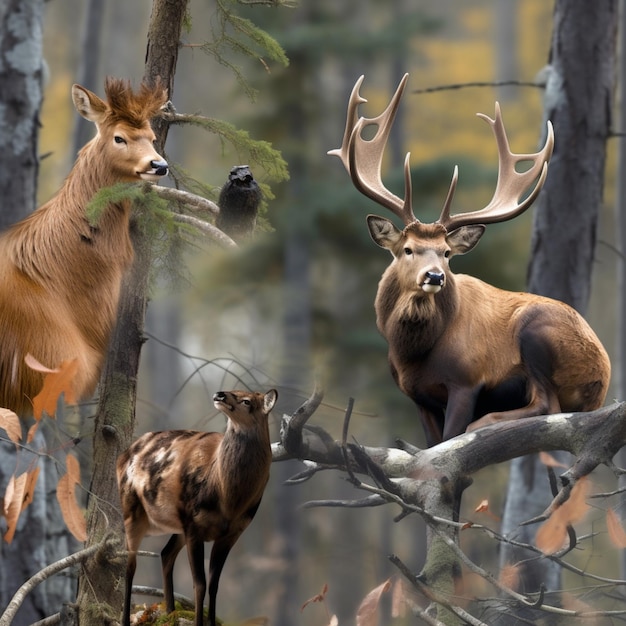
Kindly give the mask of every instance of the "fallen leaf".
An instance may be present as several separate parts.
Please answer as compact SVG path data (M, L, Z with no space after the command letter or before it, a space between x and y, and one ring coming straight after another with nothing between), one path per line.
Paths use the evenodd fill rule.
M519 566L515 564L506 564L501 570L498 579L500 583L508 589L517 590L519 582Z
M322 588L321 592L312 597L306 601L304 603L301 607L301 613L309 604L319 602L324 602L326 595L328 591L328 585L325 583Z
M619 548L626 548L626 533L618 516L613 509L608 509L606 519L608 533L611 540L614 545Z
M3 509L3 513L6 519L7 525L7 529L4 535L4 540L8 543L12 542L17 526L18 519L22 509L25 487L27 479L26 473L25 473L16 478L15 475L11 476L5 492Z
M399 579L394 582L392 590L392 598L391 617L396 618L405 617L407 610L407 603L406 590L402 580Z
M391 586L391 580L389 579L369 592L359 606L356 617L356 626L377 626L378 620L378 610L382 594L388 591Z
M558 461L555 457L544 451L539 452L539 458L542 463L547 467L558 468L566 468L568 466Z
M85 517L83 511L79 506L75 496L75 487L80 484L80 469L79 464L75 457L68 454L66 458L66 473L59 479L57 487L57 497L64 520L69 530L79 542L84 542L87 537Z
M17 443L21 440L22 434L21 424L18 416L13 411L4 408L0 408L0 428L4 429L12 442Z
M31 355L27 355L25 360L30 367L39 371L45 371L44 376L44 382L41 390L33 400L33 414L35 419L40 420L44 412L50 416L54 416L56 411L58 401L61 395L64 394L65 402L69 404L75 404L77 400L74 388L74 382L78 369L78 359L63 361L57 369L51 370L39 364L39 369L32 366L38 363L32 357L28 359Z
M581 520L589 509L586 499L590 486L586 478L581 478L574 486L567 501L554 511L548 520L541 525L536 534L535 542L538 548L546 554L554 554L562 548L568 538L567 527Z
M487 499L483 499L475 509L475 512L481 512L488 511L489 509L489 502Z

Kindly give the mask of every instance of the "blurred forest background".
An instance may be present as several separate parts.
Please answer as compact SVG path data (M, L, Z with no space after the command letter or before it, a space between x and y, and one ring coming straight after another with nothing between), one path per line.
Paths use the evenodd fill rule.
M219 30L213 1L191 0L191 25L180 53L173 102L178 112L196 112L233 123L281 151L289 167L291 180L272 186L262 233L234 253L199 244L184 251L185 263L157 280L148 316L149 340L144 351L139 390L137 433L164 428L223 429L210 400L214 391L247 385L259 389L278 387L281 401L271 426L277 430L281 412L292 413L320 381L326 391L325 402L314 419L338 437L348 397L357 400L351 433L362 443L390 446L397 436L422 446L424 439L414 406L395 386L388 371L385 343L376 331L373 304L377 283L390 258L369 240L364 215L380 210L354 190L339 161L325 153L341 143L348 95L358 75L365 74L363 115L377 115L385 105L404 71L411 75L388 151L386 185L401 195L403 156L412 152L415 205L419 218L430 222L438 216L455 163L461 168L455 211L484 207L495 189L498 153L490 130L474 113L493 114L494 101L499 99L513 151L535 151L542 131L542 90L534 86L476 87L417 94L413 91L450 84L504 81L540 82L549 49L553 4L544 0L393 0L302 0L291 8L248 7L236 9L268 32L285 48L290 66L254 64L236 55L232 59L257 92L252 100L229 68L215 62L201 47ZM305 500L359 496L340 477L330 473L296 488L281 483L301 467L295 464L276 464L257 518L233 550L221 581L217 613L231 621L253 616L285 614L284 624L323 624L323 609L309 606L300 617L299 606L328 582L328 605L342 624L351 622L360 600L370 589L395 573L386 556L395 551L418 572L423 556L423 528L413 517L394 524L394 510L299 509ZM78 81L84 56L85 0L52 0L47 3L44 31L48 76L42 117L39 201L46 201L56 190L76 158L72 136L77 118L70 99L70 85ZM110 0L104 4L96 72L88 88L101 95L105 75L138 79L142 75L150 1ZM476 252L454 261L454 268L508 289L524 290L533 210L511 222L490 227ZM615 341L614 161L611 153L589 320L612 355ZM169 133L166 159L219 193L231 167L247 159L211 136L175 126ZM505 492L507 467L496 467L465 492L464 505L471 512L484 497L497 512ZM160 566L149 558L138 572L135 583L160 585ZM179 558L177 591L192 594L186 558ZM86 459L91 453L87 422L78 453ZM268 182L268 173L252 167L257 180ZM146 548L160 551L161 539Z

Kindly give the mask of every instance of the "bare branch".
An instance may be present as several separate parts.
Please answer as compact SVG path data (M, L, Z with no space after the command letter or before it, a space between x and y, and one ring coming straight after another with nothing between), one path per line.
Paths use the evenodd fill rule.
M32 590L44 581L54 575L72 566L82 562L97 552L104 549L110 550L118 547L118 540L115 536L108 535L100 542L57 561L43 569L29 579L17 590L4 612L0 618L0 626L9 626L26 597Z

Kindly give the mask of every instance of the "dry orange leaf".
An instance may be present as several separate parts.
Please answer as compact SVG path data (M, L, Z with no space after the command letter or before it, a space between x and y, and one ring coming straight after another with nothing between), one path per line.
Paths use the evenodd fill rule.
M382 594L388 591L391 587L391 580L389 579L369 592L360 604L356 617L356 626L377 626L378 622L378 610Z
M509 589L515 590L518 588L519 580L519 566L514 564L506 564L501 570L498 579L501 584Z
M589 509L586 499L590 486L586 478L582 478L573 487L568 500L553 512L550 517L538 530L535 541L538 548L546 554L553 554L562 548L567 539L567 526L575 523L581 520Z
M25 358L26 364L32 369L44 373L44 381L42 389L33 400L33 414L36 420L40 420L44 412L51 416L55 415L58 399L64 393L66 403L71 404L75 404L77 400L74 388L74 382L78 369L78 359L63 361L58 369L52 369L47 368L38 362L32 355L28 354Z
M305 601L301 607L301 613L309 604L319 602L325 602L325 597L328 591L328 586L326 582L322 588L321 592L312 597Z
M4 498L3 513L7 522L7 530L4 535L4 539L7 543L11 543L15 533L24 498L24 494L27 478L25 473L17 477L12 475L7 486Z
M85 517L82 510L79 506L75 496L75 487L80 484L80 468L77 459L73 456L68 454L66 458L66 474L59 479L57 487L57 497L64 520L69 530L79 542L83 542L87 539L86 522Z
M484 512L489 510L489 502L487 499L483 499L475 509L475 512Z
M27 478L26 483L24 489L23 501L21 511L22 511L33 501L34 497L34 492L37 481L40 471L40 467L36 467L26 473Z
M0 428L4 429L11 440L15 443L19 443L22 435L21 424L18 416L13 411L4 408L0 408Z
M544 451L539 452L539 458L542 463L547 467L558 468L567 468L567 465L560 462L551 455Z
M391 614L393 618L405 617L407 612L407 593L402 580L396 580L393 585L392 592Z
M619 548L626 548L626 533L617 515L613 509L607 510L606 522L609 536L613 544Z

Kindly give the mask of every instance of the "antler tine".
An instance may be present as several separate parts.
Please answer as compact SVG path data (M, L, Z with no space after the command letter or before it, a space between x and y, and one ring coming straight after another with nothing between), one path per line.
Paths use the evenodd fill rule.
M477 211L450 216L450 206L456 183L454 179L438 222L445 226L449 232L463 226L473 224L487 224L505 221L515 217L528 209L537 197L546 179L549 160L552 154L554 143L554 134L551 122L547 121L547 137L544 147L537 153L513 153L510 149L503 122L499 104L495 104L495 120L479 112L478 116L486 121L492 127L498 147L499 161L498 179L493 197L487 206ZM532 166L524 172L516 172L516 164L523 161L532 161ZM521 196L536 179L537 181L531 192L523 201L519 202Z
M328 154L337 156L341 159L355 186L361 193L388 209L403 220L406 225L416 220L411 207L411 188L409 154L407 154L404 166L405 188L405 198L401 199L386 188L381 179L381 170L384 151L399 104L400 100L408 79L408 74L405 74L386 109L375 118L356 117L358 105L367 101L359 95L359 90L364 77L358 79L352 91L349 102L346 125L341 148L329 151ZM370 125L378 127L374 136L370 141L362 138L363 129Z

